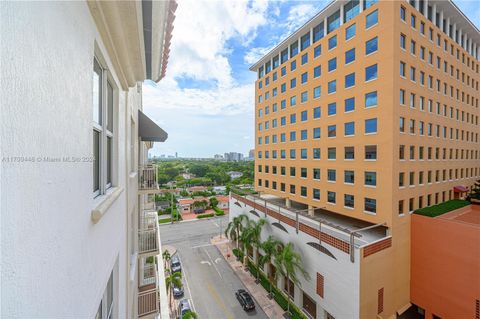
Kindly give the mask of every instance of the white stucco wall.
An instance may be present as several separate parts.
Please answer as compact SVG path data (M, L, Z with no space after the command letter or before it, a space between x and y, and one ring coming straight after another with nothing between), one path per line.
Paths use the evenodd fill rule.
M120 91L117 124L116 185L124 187L124 191L97 224L92 223L90 216L94 203L92 193L92 163L40 162L3 162L1 168L1 318L94 318L112 269L118 259L118 277L116 283L118 318L127 318L127 280L128 276L127 229L126 140L126 110L131 106L126 103L138 103L139 98L130 98ZM92 74L95 41L109 62L86 2L1 2L1 157L8 157L87 157L92 155ZM109 69L116 81L115 69L109 64Z
M292 242L297 252L301 254L303 263L305 270L309 273L311 278L308 282L300 275L299 277L301 285L295 289L295 303L302 309L302 294L301 290L305 291L310 297L314 299L317 305L317 319L324 319L324 309L337 319L355 319L359 318L359 262L351 263L349 255L325 243L321 243L336 257L336 260L322 253L316 249L306 244L308 242L319 242L316 239L302 232L296 233L296 229L283 223L280 223L287 229L287 233L270 224L278 221L267 215L268 224L264 228L262 232L262 237L264 241L269 235L273 235L284 243ZM252 208L241 203L242 208L235 204L236 199L230 199L230 206L229 221L241 214L247 215L250 219L257 220L259 218L249 212ZM324 298L321 298L316 292L316 273L318 272L324 276ZM265 218L264 214L257 211L261 218Z

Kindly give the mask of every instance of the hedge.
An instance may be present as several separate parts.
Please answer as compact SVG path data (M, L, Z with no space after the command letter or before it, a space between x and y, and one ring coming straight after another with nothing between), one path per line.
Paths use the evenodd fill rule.
M221 216L225 215L225 212L221 209L217 207L214 207L213 209L215 212L215 216Z
M208 213L210 214L197 215L196 218L198 219L200 219L212 217L215 215L212 213Z
M439 216L443 214L460 208L465 206L470 205L470 202L465 200L453 199L455 200L451 200L432 206L426 207L419 209L415 210L414 213L417 214L430 217L434 217Z
M292 319L309 319L294 303L290 302L287 296L282 292L274 285L272 285L272 292L273 298L281 308L286 312L288 308L288 304L290 304L290 311ZM266 276L260 271L259 278L261 284L267 292L270 292L270 283ZM255 277L257 277L258 270L254 264L250 261L249 259L247 263L250 273Z

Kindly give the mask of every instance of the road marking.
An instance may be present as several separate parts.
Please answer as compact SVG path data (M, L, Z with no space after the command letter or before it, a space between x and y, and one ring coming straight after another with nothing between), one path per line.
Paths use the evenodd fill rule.
M199 263L204 264L209 264L207 265L211 266L211 263L208 261L202 261Z
M219 263L217 262L221 261L222 258L219 257L215 259L215 263Z
M224 312L228 319L233 319L235 318L223 302L219 295L218 294L210 284L211 283L207 283L207 288L210 292L212 296L215 300L220 306Z
M220 227L216 222L213 222L213 223L217 228Z
M186 267L183 267L183 273L186 274L182 277L184 277L188 292L189 292L190 300L192 307L194 312L196 312L195 310L195 306L193 301L193 297L190 288L189 283L187 277L188 277ZM181 261L180 256L178 253L179 259Z
M221 279L222 278L223 279L222 275L221 274L216 266L216 265L213 261L211 257L206 249L203 249L212 263L215 269L219 275Z
M192 246L191 249L193 249L205 247L212 246L212 244L201 244L203 245Z

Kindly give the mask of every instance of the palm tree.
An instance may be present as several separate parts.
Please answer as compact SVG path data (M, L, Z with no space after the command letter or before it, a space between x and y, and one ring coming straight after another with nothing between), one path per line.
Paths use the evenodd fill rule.
M167 265L169 265L169 263L167 263L171 260L171 256L168 250L165 250L162 255L163 256L164 264L164 269L167 269Z
M247 220L245 225L244 225L239 238L239 242L240 242L244 258L243 261L244 265L246 265L247 255L248 251L247 250L248 246L252 244L253 239L255 235L256 228L256 224L255 221L251 220Z
M282 248L279 252L275 257L274 263L276 268L279 273L286 277L287 282L289 291L290 287L290 280L295 284L299 284L297 272L300 272L306 280L309 280L310 278L308 274L304 269L302 264L301 255L295 252L293 244L290 242ZM290 302L289 302L287 306L287 312L290 313ZM290 292L288 291L287 295L289 300L290 301Z
M260 246L264 253L264 255L260 258L259 263L259 264L262 269L267 262L270 264L272 263L272 256L273 258L277 255L282 251L283 247L283 243L279 240L274 237L275 236L270 235L267 239L266 241L262 242ZM272 282L270 277L268 273L267 272L267 277L270 285L269 294L271 297L272 295ZM272 274L275 276L276 278L276 274Z
M256 222L252 220L250 223L251 229L251 236L250 234L251 241L250 241L255 248L256 249L257 257L256 259L257 275L256 281L258 284L259 280L259 250L261 246L262 242L261 241L261 233L263 226L267 223L266 219L261 218Z
M233 218L229 223L225 231L225 236L231 240L236 242L236 247L238 251L239 248L239 244L240 234L242 231L244 227L244 222L248 222L248 216L244 214L242 214L238 216Z
M189 311L185 313L182 317L182 319L196 319L198 318L198 314L192 311Z
M180 288L181 288L183 284L182 281L182 275L180 272L176 272L172 273L168 270L166 275L167 275L165 279L166 283L166 287L167 289L170 293L170 306L172 305L173 295L173 290L174 286Z

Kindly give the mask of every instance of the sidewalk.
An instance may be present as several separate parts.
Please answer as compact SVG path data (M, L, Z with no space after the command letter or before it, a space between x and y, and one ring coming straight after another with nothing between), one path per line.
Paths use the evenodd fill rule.
M247 289L265 313L270 319L274 319L283 318L284 311L274 300L267 297L268 292L263 288L261 284L256 284L255 279L250 273L245 271L241 262L236 260L229 243L229 240L224 237L220 238L217 236L211 239L211 243L216 246L219 251L235 273L246 287Z

